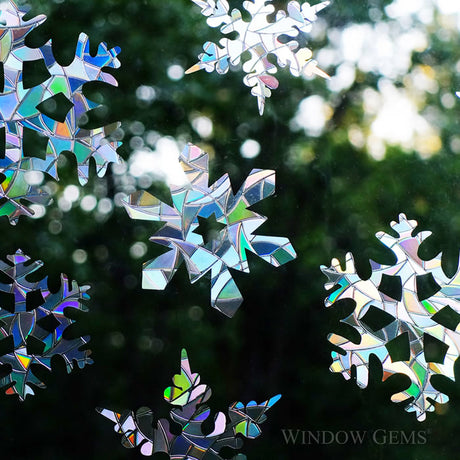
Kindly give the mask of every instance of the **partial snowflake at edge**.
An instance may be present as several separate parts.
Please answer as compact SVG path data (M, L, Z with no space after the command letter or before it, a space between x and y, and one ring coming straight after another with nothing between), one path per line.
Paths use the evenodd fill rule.
M210 387L200 382L200 374L192 373L186 351L182 349L181 360L181 374L173 376L173 386L168 388L164 392L164 399L175 408L170 411L171 420L182 427L181 434L177 435L170 432L170 422L165 419L159 419L156 428L153 427L153 412L147 407L140 408L135 414L132 410L121 413L106 409L98 408L99 413L113 422L115 431L122 436L122 445L127 448L139 447L142 455L149 456L159 452L168 454L170 458L178 460L212 458L223 460L219 453L222 448L227 447L240 450L243 444L242 436L252 440L261 434L260 425L268 418L265 414L282 396L278 395L260 404L252 401L245 405L239 401L229 405L227 418L223 412L218 412L214 417L213 430L208 434L203 434L202 425L211 414L211 410L203 404L210 399L212 393ZM237 460L247 459L243 454L238 454L232 459Z
M10 283L0 283L0 291L3 295L0 310L0 339L11 341L11 351L0 357L0 364L11 366L11 372L0 380L0 387L6 388L6 394L17 394L21 402L29 395L35 395L34 387L45 388L45 384L34 374L32 366L38 364L51 371L51 364L53 356L61 356L64 360L69 374L76 364L80 369L94 361L90 358L91 350L83 349L89 341L89 337L65 338L64 334L67 328L76 322L67 316L67 309L73 309L85 312L89 310L83 302L89 299L87 292L89 286L79 287L75 280L70 284L67 276L61 275L60 289L56 292L49 292L47 277L35 282L28 281L28 277L44 266L42 261L33 261L19 249L14 255L7 256L7 261L0 260L0 272L9 279ZM30 352L29 347L38 345L42 350ZM13 307L6 304L8 296L12 301Z
M275 55L279 68L288 67L291 74L296 77L303 75L310 77L315 74L323 78L329 79L328 75L318 67L311 50L300 42L300 37L310 32L319 12L329 5L331 1L324 1L312 6L306 2L290 1L287 5L287 12L278 9L274 22L268 22L267 17L275 12L275 7L271 4L271 0L255 0L243 2L243 7L251 16L250 22L244 21L240 10L234 8L231 12L227 0L191 0L201 8L201 13L205 16L210 27L220 27L222 34L239 33L236 39L222 38L218 44L207 42L203 45L204 53L199 55L199 62L187 70L188 74L203 69L209 72L216 71L220 74L225 74L233 66L240 64L242 55L247 51L251 57L242 66L245 73L244 84L251 88L251 94L257 97L260 116L264 113L265 99L271 96L271 91L277 88L279 83L274 75L277 71L277 67L268 60L269 55ZM279 41L280 37L290 37L289 42Z
M329 341L341 349L342 353L332 352L333 363L330 368L332 372L341 373L345 379L349 380L355 367L357 385L363 388L368 385L369 363L370 355L375 355L383 366L383 380L394 374L403 374L409 377L411 386L391 397L392 402L406 402L405 410L416 414L418 421L424 421L427 412L435 411L434 403L445 403L450 399L432 385L431 378L436 375L443 375L455 381L454 366L460 352L460 263L452 279L445 275L441 265L441 254L429 261L421 260L418 255L419 246L432 232L425 231L412 235L417 226L417 221L407 219L404 214L400 214L398 222L392 222L391 226L399 237L394 237L383 232L376 233L377 238L394 253L397 259L395 265L382 265L370 260L373 274L365 281L357 274L352 254L348 253L346 257L346 266L343 270L338 259L333 259L330 267L322 266L321 270L328 278L326 289L337 288L326 297L325 303L328 307L343 299L352 299L355 303L355 310L341 322L353 327L362 336L359 345L339 335L330 334ZM408 360L393 360L387 345L395 339L406 341L411 354ZM440 290L426 298L419 299L418 284L422 276L432 276ZM428 360L425 341L437 341L445 351L442 363ZM401 284L401 296L385 294L381 291L383 275ZM373 324L369 319L372 311L385 317L382 325Z
M106 67L111 68L121 67L117 58L120 48L108 49L104 42L99 45L96 56L91 56L88 36L82 33L79 38L74 59L70 65L65 67L58 65L53 55L51 40L41 47L32 49L27 47L24 40L27 35L46 20L46 16L41 15L27 21L22 20L26 12L19 9L13 1L2 1L0 5L0 19L5 23L0 32L0 60L3 64L5 81L4 90L0 95L0 128L5 128L6 138L5 158L0 159L0 216L7 216L12 224L17 224L20 215L34 215L31 205L47 205L50 201L48 194L43 190L27 182L26 173L30 171L38 171L46 173L58 181L57 161L60 154L65 151L71 151L77 159L79 181L83 186L88 180L90 158L95 159L97 176L103 177L110 163L117 163L121 160L116 151L122 143L108 140L109 129L119 127L119 122L106 127L87 130L79 127L78 122L84 114L100 105L87 99L83 92L83 84L97 80L117 87L117 80L111 75L101 70ZM23 78L23 62L43 60L50 75L49 79L34 87L24 89ZM60 94L64 96L73 104L62 123L42 113L37 107L42 103ZM35 131L49 139L45 155L41 159L41 152L34 152L34 157L26 157L23 149L24 129Z

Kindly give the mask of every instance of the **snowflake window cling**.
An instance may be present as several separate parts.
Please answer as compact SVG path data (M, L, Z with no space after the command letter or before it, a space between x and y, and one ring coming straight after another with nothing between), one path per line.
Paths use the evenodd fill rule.
M65 361L69 374L76 364L81 368L93 362L89 357L90 349L80 350L89 340L89 336L70 339L64 337L65 331L75 321L67 316L69 308L87 312L87 307L81 302L89 300L87 292L89 286L79 287L74 280L70 285L67 276L61 274L61 286L58 292L53 293L48 290L47 277L37 282L28 281L28 277L43 266L42 261L33 261L20 250L13 255L7 256L8 262L0 260L0 272L11 280L11 283L0 283L1 302L0 309L0 338L10 346L11 351L0 357L1 364L10 366L11 372L0 380L0 387L6 387L6 394L17 394L21 402L29 395L34 395L34 387L45 388L45 384L33 373L32 365L41 365L51 371L51 359L59 354ZM38 352L29 352L32 345L42 349ZM8 307L8 296L12 301L12 306Z
M243 70L246 74L243 82L252 89L250 93L258 98L259 114L263 114L266 97L270 97L272 89L276 89L279 83L274 75L278 68L267 59L270 54L275 56L280 67L288 66L292 75L297 77L301 75L310 76L315 74L327 79L328 75L317 67L317 62L312 59L312 51L300 43L300 36L310 32L317 13L329 5L330 1L325 1L312 6L306 2L302 4L296 1L290 1L287 6L287 13L282 10L277 11L275 21L268 22L267 17L275 11L275 7L271 4L271 0L252 0L243 2L243 6L251 15L250 23L244 21L240 10L236 9L230 10L227 0L191 0L202 9L202 14L208 18L207 22L210 27L220 27L222 34L239 33L236 39L222 38L219 43L221 46L211 42L206 42L203 48L205 52L199 55L199 62L185 72L190 73L203 69L209 72L216 71L221 74L227 73L230 67L238 65L244 52L249 52L251 57L243 65ZM289 40L281 40L287 36Z
M276 267L294 259L296 254L288 238L253 235L254 231L265 222L266 218L248 209L252 205L273 194L275 190L275 171L269 170L253 169L235 196L232 189L227 173L209 187L208 154L192 144L187 144L180 156L179 161L185 173L185 183L180 185L170 185L173 208L145 191L137 192L129 196L123 203L131 218L166 222L164 226L149 239L154 242L169 247L169 251L144 264L143 273L143 288L161 290L165 288L184 259L192 284L210 272L211 276L211 305L229 317L233 316L243 299L228 268L249 272L249 268L246 251L251 251ZM202 236L196 232L199 226L199 218L210 218L213 214L219 224L223 224L223 228L216 237L205 243Z
M212 432L206 435L202 433L202 424L210 416L211 410L202 404L211 398L211 390L206 384L200 384L200 376L196 373L192 373L186 351L182 349L181 362L181 374L173 376L173 386L167 388L164 392L164 397L167 402L176 407L170 411L171 419L182 427L182 431L180 435L171 434L169 421L165 419L158 420L156 429L153 428L153 412L148 408L140 408L136 413L129 411L119 413L106 409L96 409L99 413L115 423L115 431L122 435L122 443L124 447L129 448L140 447L141 454L149 456L159 452L169 454L171 459L222 459L219 453L222 448L227 447L238 449L242 448L243 441L239 435L253 440L261 434L260 426L267 418L265 414L282 396L277 395L262 403L258 404L253 400L246 405L240 402L232 403L228 409L228 418L220 411L214 418L214 428ZM242 460L246 458L242 453L232 458Z
M3 65L4 73L4 89L0 96L0 128L5 128L6 138L6 149L4 158L0 157L0 216L7 216L12 224L16 224L20 215L33 215L33 211L27 204L49 204L49 197L44 191L27 183L25 173L30 170L46 172L58 180L56 165L59 155L65 151L73 152L77 158L79 182L84 185L88 180L90 158L94 158L98 175L103 176L110 162L118 163L120 159L116 152L120 142L108 140L108 127L88 130L79 127L78 122L84 113L99 106L85 97L82 92L84 84L91 81L101 81L117 87L117 82L113 76L101 70L105 67L117 68L121 65L117 58L120 48L108 49L105 43L100 43L96 56L91 56L88 36L82 33L79 37L74 60L69 66L60 66L53 56L51 40L39 48L33 49L25 46L25 37L47 19L43 14L27 21L22 20L25 12L20 10L13 1L0 1L0 61ZM51 77L42 83L30 88L24 88L23 79L23 62L43 60ZM41 103L58 95L63 95L73 104L63 122L57 121L42 113L38 107ZM48 138L48 143L45 158L38 158L39 152L33 157L26 157L23 148L24 129L30 129Z
M381 362L383 369L383 380L394 374L404 374L409 377L411 383L407 389L392 396L392 402L407 402L406 411L415 413L418 420L423 422L427 412L434 411L434 403L446 403L449 398L432 386L431 376L443 375L455 381L454 364L460 353L460 265L452 279L446 276L441 266L441 254L431 260L425 261L419 258L418 251L422 242L432 234L428 231L420 232L413 237L412 233L417 226L417 221L407 219L404 214L400 214L398 222L392 222L391 227L399 236L395 237L382 232L376 234L377 238L395 254L397 260L394 265L381 265L371 260L372 275L366 280L361 279L355 269L353 257L349 252L346 257L346 268L342 269L337 259L333 259L331 267L322 266L321 270L328 278L327 289L336 288L326 299L325 304L329 306L342 299L353 299L356 305L353 313L341 321L358 330L362 342L356 344L345 338L335 334L329 336L330 342L341 349L342 353L332 352L333 363L330 368L332 372L342 373L345 379L351 379L352 368L356 368L356 383L361 387L367 387L370 355L375 355ZM407 343L409 357L405 360L392 360L390 342L400 340ZM419 282L424 279L419 277L432 277L440 289L426 298L421 294ZM384 294L382 287L384 279L400 280L401 295ZM430 342L439 344L445 352L444 358L430 356ZM379 324L373 323L366 317L373 311L387 317L378 319Z

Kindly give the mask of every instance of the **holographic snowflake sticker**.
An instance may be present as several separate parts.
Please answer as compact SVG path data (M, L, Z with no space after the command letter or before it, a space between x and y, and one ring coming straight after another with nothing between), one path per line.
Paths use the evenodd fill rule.
M58 180L58 175L56 166L59 155L65 151L73 152L77 159L79 180L82 185L88 181L89 166L91 158L95 159L97 175L103 176L110 162L120 162L116 150L121 143L107 140L108 128L82 129L77 123L86 112L99 106L85 97L83 93L83 84L92 81L100 81L116 86L117 82L113 76L101 70L105 67L118 68L120 63L116 56L120 50L116 48L109 50L105 43L100 44L96 56L91 56L88 36L82 33L79 38L73 62L68 66L60 66L53 56L51 40L40 48L32 49L25 45L25 37L47 19L41 15L27 21L22 20L26 12L20 10L13 1L0 1L0 20L3 24L0 29L0 61L3 65L4 77L4 88L0 96L0 128L5 128L6 140L5 156L0 158L0 216L7 216L12 224L16 224L20 215L33 215L30 204L47 204L50 197L44 192L26 181L26 172L31 170L45 172ZM50 75L47 80L36 86L25 88L23 82L24 62L40 60L44 62ZM41 111L39 105L58 96L66 98L71 107L63 121L55 120ZM33 152L33 156L27 157L23 143L25 129L30 129L48 138L46 153L39 159L41 152Z
M260 404L252 401L245 405L240 402L232 403L228 409L228 418L220 411L214 418L214 430L208 434L203 434L202 425L211 413L210 409L202 404L211 398L211 390L206 384L200 384L200 376L196 373L192 373L186 351L182 349L181 364L181 374L173 376L173 386L166 389L164 393L165 400L172 405L178 407L170 411L171 419L182 427L182 431L179 435L171 433L169 421L165 419L158 420L156 429L153 428L153 414L151 410L145 407L140 409L135 413L131 411L120 413L105 409L97 409L97 411L115 423L115 431L122 435L122 443L125 448L133 448L139 446L142 455L149 456L159 452L169 454L171 459L222 459L219 453L222 448L227 447L234 449L240 449L244 443L239 435L251 439L258 437L261 433L260 425L267 419L265 414L282 396L278 395ZM239 453L234 459L243 460L246 456Z
M434 411L434 403L446 403L449 398L432 386L431 376L443 375L455 381L454 364L460 352L460 264L453 278L446 276L441 266L441 254L429 261L421 260L418 255L419 246L432 233L427 231L420 232L413 237L412 233L417 226L417 221L409 220L401 213L398 222L392 222L391 227L399 236L395 237L382 232L377 233L377 238L395 254L396 260L395 265L381 265L371 260L372 273L369 279L363 281L356 272L352 255L348 253L346 257L346 269L342 269L338 260L333 258L331 268L320 268L329 280L325 288L338 288L326 298L326 307L342 299L353 299L356 305L353 313L341 321L357 329L362 341L358 344L332 333L328 339L341 349L343 353L332 352L333 361L330 371L342 373L346 380L352 377L352 367L356 368L356 383L362 388L367 387L370 355L374 354L383 365L383 380L394 374L404 374L409 377L411 383L407 389L392 396L392 402L407 402L406 411L415 412L418 420L423 421L426 417L426 412Z
M233 316L243 299L228 268L246 272L250 272L246 252L250 250L274 266L279 266L295 258L296 254L288 238L253 235L254 231L265 222L266 218L248 209L252 205L273 194L275 190L275 171L269 170L253 169L235 196L232 189L227 173L209 187L208 155L196 146L188 144L181 154L179 160L186 176L185 185L170 185L173 207L162 202L147 192L135 192L123 202L131 218L167 222L150 240L171 249L155 259L144 264L143 271L143 288L161 290L165 288L185 259L192 284L210 272L211 276L211 305L229 317ZM201 219L213 218L223 228L205 242L202 235L198 233Z
M202 9L202 14L208 18L207 22L210 27L220 27L222 34L238 33L236 38L221 38L219 45L211 42L204 43L204 53L199 55L199 62L185 72L190 73L203 69L209 72L216 71L221 74L227 73L230 67L240 64L243 53L249 52L251 57L243 65L243 70L246 74L243 81L248 86L252 88L251 94L257 97L260 115L264 113L265 97L270 97L272 89L276 89L280 82L273 76L277 71L276 65L271 63L267 57L271 54L276 56L278 65L283 68L287 66L294 77L302 75L311 76L315 74L325 78L330 77L317 67L317 62L312 59L312 51L304 45L305 35L311 31L313 22L317 19L317 13L330 4L328 0L312 6L306 2L302 4L296 1L290 1L287 6L287 12L278 9L274 22L268 22L268 16L275 12L275 7L271 4L271 0L251 0L243 2L243 6L251 17L250 23L244 21L240 10L236 9L230 10L227 0L191 0Z
M0 283L0 336L3 343L7 343L11 351L0 357L0 364L7 365L11 368L11 372L0 380L0 387L6 387L6 394L17 394L21 402L29 395L34 395L34 386L45 389L45 385L33 372L32 365L41 365L51 371L51 359L58 354L65 360L67 371L71 372L76 363L81 369L87 364L91 364L90 350L80 350L89 341L89 337L70 339L63 336L66 328L76 322L65 315L67 309L86 311L87 307L81 302L88 299L88 286L79 287L75 281L70 285L65 275L61 275L61 286L58 292L53 293L49 291L46 278L36 282L28 281L28 277L43 266L42 261L32 261L20 250L6 258L10 262L0 261L0 272L12 281L9 283Z

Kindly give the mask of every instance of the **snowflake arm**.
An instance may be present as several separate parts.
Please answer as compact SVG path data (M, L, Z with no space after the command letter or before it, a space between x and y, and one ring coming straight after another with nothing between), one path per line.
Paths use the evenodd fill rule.
M251 90L251 94L257 97L260 115L262 115L265 107L265 99L271 95L271 90L277 88L279 83L273 74L277 72L277 67L268 60L268 54L276 55L278 65L283 68L287 66L293 76L298 77L303 74L307 76L318 75L324 78L330 78L327 74L317 67L317 63L312 58L312 51L298 42L299 33L310 33L313 23L317 18L317 13L329 5L329 0L312 6L306 2L302 4L296 1L290 1L287 6L287 13L282 10L277 11L275 22L269 23L266 18L276 10L269 0L260 0L244 1L243 6L251 16L250 22L244 22L241 11L234 9L229 15L229 6L226 1L202 0L191 0L202 8L201 13L207 17L207 22L210 27L219 27L223 34L238 32L237 39L222 38L219 43L207 42L203 45L204 52L199 55L199 62L185 72L190 73L203 69L209 72L216 71L221 74L227 73L230 67L238 65L244 52L249 52L251 58L243 64L243 70L246 74L243 81ZM293 39L286 43L280 42L280 36L287 36Z
M11 164L8 168L3 170L0 165L0 198L7 198L3 204L0 204L0 216L8 216L12 224L16 223L21 215L33 216L33 212L27 205L23 204L26 199L29 204L47 205L51 201L49 195L45 192L27 182L24 174L32 169L30 164L33 159L28 159ZM1 182L2 175L5 177Z
M131 218L165 222L164 226L150 238L151 241L167 247L169 251L143 265L143 287L150 289L164 289L184 260L192 283L200 279L207 274L211 273L211 305L228 316L233 316L242 301L242 297L231 275L229 268L249 273L249 268L246 251L253 252L274 266L279 266L295 258L296 254L288 238L254 235L255 230L265 222L266 218L248 209L252 205L273 194L275 189L275 171L253 169L237 194L233 193L228 175L223 176L209 187L208 155L197 147L190 144L185 147L180 157L180 161L185 173L184 183L180 185L170 185L173 207L161 202L147 192L136 192L126 199L123 204ZM202 236L195 232L199 226L198 218L208 218L214 215L218 223L224 227L216 237L205 243Z
M138 409L135 413L131 411L126 411L119 413L107 409L97 408L97 412L115 423L114 431L122 435L122 445L126 448L133 448L140 447L141 454L145 456L150 456L153 454L154 440L154 433L152 424L153 420L153 412L147 407Z
M28 395L34 395L33 386L45 389L45 385L33 372L32 364L39 364L51 371L51 359L59 354L64 360L69 374L76 364L81 368L92 363L89 350L80 350L89 342L89 337L81 337L67 340L63 335L66 329L75 322L67 316L66 308L87 311L87 307L81 302L89 299L87 292L88 286L79 287L75 281L70 285L66 276L61 274L61 286L59 292L51 293L47 286L47 278L34 282L29 282L28 277L44 265L40 260L27 264L31 259L19 250L13 255L8 257L9 262L0 261L0 271L13 281L7 284L0 282L0 291L14 297L14 311L0 307L0 337L10 341L12 350L0 358L0 363L11 366L11 372L0 380L0 387L6 387L6 394L17 394L21 402ZM40 352L29 353L28 348L30 338L40 341L42 348ZM28 308L29 297L32 293L41 297L40 305L32 309Z
M329 340L341 349L342 353L332 352L333 361L330 371L342 373L345 379L350 379L353 366L356 370L356 383L363 388L367 386L370 354L374 354L380 360L383 370L383 380L394 374L401 373L409 377L411 383L407 389L392 396L394 402L407 401L406 411L415 412L418 420L424 420L427 412L434 411L433 402L444 403L448 401L448 397L433 386L430 379L434 375L444 375L455 381L454 364L460 353L460 337L458 324L460 320L460 264L455 275L450 280L441 268L441 254L426 262L418 256L419 245L430 236L431 232L421 232L412 236L418 222L409 220L401 213L398 222L390 223L397 237L381 232L377 233L377 238L395 254L396 262L390 266L371 261L372 273L368 280L362 280L356 272L351 254L347 254L347 266L343 271L337 259L333 259L331 267L321 266L322 271L329 279L326 288L337 288L326 297L326 307L342 299L353 299L356 307L351 315L341 321L355 328L362 338L358 345L341 336L331 333ZM427 335L439 340L447 348L442 363L429 361L424 344ZM393 360L387 346L391 341L404 335L407 339L410 352L409 360ZM426 299L419 299L417 278L430 274L440 289ZM402 285L401 298L393 298L379 289L384 275L398 279ZM392 318L387 324L373 327L366 318L366 314L373 308L384 312ZM445 323L438 314L448 308L459 317L456 325Z
M120 413L105 409L97 409L97 411L113 422L115 426L115 431L122 435L122 446L130 448L139 447L142 454L146 456L150 456L158 452L166 453L173 459L201 459L214 458L218 460L223 460L219 453L223 447L230 447L234 449L240 449L243 443L241 436L251 439L258 437L261 433L260 425L267 419L265 414L282 396L278 395L260 404L252 401L245 405L239 401L229 405L227 418L223 412L218 412L214 418L214 428L210 434L202 434L202 423L210 416L211 412L209 408L203 405L211 396L211 391L208 386L200 383L200 375L192 373L186 351L182 349L181 364L181 373L173 377L173 386L166 389L164 393L165 400L174 407L170 414L172 420L182 428L181 435L171 434L169 421L165 419L158 420L157 427L153 430L153 412L147 408L141 408L137 412L127 411ZM233 460L247 458L241 454L238 454Z
M105 174L108 164L120 162L116 150L121 142L107 141L108 134L106 128L87 130L82 129L78 126L78 122L83 115L90 110L100 106L86 98L83 93L83 84L92 81L100 81L117 87L117 82L113 76L101 70L106 67L117 68L121 65L117 57L120 51L119 47L108 50L106 43L100 43L96 56L91 56L88 36L82 33L79 38L73 62L68 67L63 67L57 64L51 51L52 45L51 40L38 50L37 58L43 59L50 73L51 77L40 85L31 89L23 99L18 109L18 114L25 126L43 134L49 139L45 160L35 159L34 169L44 171L57 178L56 162L60 154L65 151L70 151L74 153L77 160L79 181L83 186L88 181L89 165L90 158L94 158L96 165L96 173L101 177ZM37 98L41 102L60 93L67 97L73 104L64 122L57 121L35 110L29 112L30 109Z
M229 13L230 9L227 0L217 0L217 4L215 0L191 0L201 8L201 14L207 18L207 22L210 27L217 27L222 24L228 24L232 22L232 18Z
M109 163L117 163L121 160L115 151L121 143L108 140L109 131L108 127L86 130L79 127L78 123L85 113L99 106L83 95L83 84L92 81L99 81L115 86L117 82L113 76L102 70L106 68L117 68L121 65L117 58L120 48L108 49L105 43L100 44L96 56L91 56L89 50L89 38L84 34L80 34L73 62L68 66L60 66L54 58L51 40L40 48L33 49L26 46L24 41L27 34L45 20L44 15L24 23L22 18L25 14L12 1L0 3L0 12L6 24L3 34L0 38L0 57L4 67L5 86L0 98L0 127L5 127L6 139L5 159L0 160L0 173L3 180L1 184L0 197L6 199L0 206L0 215L8 216L12 224L16 224L20 215L34 215L28 203L47 204L46 194L35 187L28 186L24 178L25 172L32 170L45 172L58 180L57 161L60 154L65 151L70 151L76 156L79 181L83 186L88 180L90 158L95 159L97 175L103 176ZM23 82L23 62L43 60L51 77L39 85L25 89ZM39 110L40 104L58 95L64 96L72 106L63 121L54 120ZM34 130L49 139L44 159L40 157L39 152L34 152L33 157L27 157L23 143L25 129Z

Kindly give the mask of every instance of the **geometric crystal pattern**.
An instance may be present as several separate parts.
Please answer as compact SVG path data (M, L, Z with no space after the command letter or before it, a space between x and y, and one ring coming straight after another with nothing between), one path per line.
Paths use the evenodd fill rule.
M271 95L271 89L276 89L279 83L274 75L277 71L277 66L269 61L268 56L275 55L278 66L282 68L288 66L291 74L296 77L301 75L308 76L316 74L324 78L329 78L327 74L318 68L316 61L312 59L312 52L305 44L305 35L311 31L313 22L317 19L317 13L330 4L328 0L313 6L306 2L301 5L296 1L290 1L287 6L287 12L278 9L273 23L268 21L268 16L274 13L275 9L270 0L252 0L243 2L243 7L250 15L250 22L244 21L240 10L234 8L231 12L227 0L191 0L202 8L202 14L207 17L207 22L210 27L220 27L222 34L238 33L236 38L222 38L218 44L207 41L204 45L204 53L199 55L199 62L185 72L190 73L203 69L209 72L216 71L221 74L226 74L231 67L240 64L243 53L248 52L250 57L243 65L245 85L252 88L251 94L257 97L260 115L264 112L265 99Z
M179 435L171 433L169 421L165 419L158 420L156 429L153 425L153 412L148 408L144 407L135 412L131 411L120 413L98 407L97 411L110 420L115 423L114 430L122 436L122 445L127 448L140 447L140 452L147 457L159 452L169 454L171 459L222 459L218 452L224 447L229 447L233 449L240 449L243 444L242 436L251 439L258 437L261 433L260 425L267 419L265 414L282 396L278 395L260 404L252 401L245 405L239 401L229 405L227 418L224 413L219 412L214 417L213 430L208 434L203 434L202 425L212 412L208 407L203 405L211 396L211 390L206 384L200 384L200 376L196 373L192 373L186 351L182 349L181 364L181 374L173 376L173 386L166 389L164 393L165 400L175 408L170 411L170 418L183 429ZM241 460L246 459L246 455L238 454L232 459Z
M178 158L187 178L182 185L170 185L173 205L172 207L146 192L137 192L128 197L123 203L131 218L166 222L164 226L149 239L154 242L167 247L169 251L143 265L143 288L160 290L164 289L184 260L192 283L197 281L209 272L211 276L211 305L229 317L233 316L243 300L242 296L228 268L249 273L247 251L251 251L274 266L279 266L295 258L296 254L288 239L283 237L262 236L253 234L256 229L265 222L266 218L248 209L248 207L273 194L275 190L275 171L269 170L253 169L237 193L233 193L228 173L209 186L208 155L196 146L188 144ZM222 227L221 231L205 243L199 231L199 218L209 218L212 216Z
M65 330L75 321L66 316L67 309L88 310L82 301L89 299L87 292L89 286L79 287L74 280L70 286L66 276L61 274L61 287L55 294L49 291L46 278L36 282L28 281L28 277L44 265L42 261L31 261L20 249L13 255L7 256L8 262L0 260L0 272L11 280L11 283L0 283L0 336L2 345L8 344L10 351L0 357L0 363L11 367L11 372L0 380L0 387L6 387L6 394L17 394L21 402L29 395L34 395L34 387L45 388L45 384L34 374L32 365L41 365L51 371L51 361L53 356L60 355L66 363L67 372L71 372L75 364L80 368L92 363L89 350L80 350L89 340L89 336L70 339L64 337ZM33 352L29 349L33 346L40 349ZM9 306L7 299L12 300Z
M68 66L59 66L53 55L51 40L39 48L33 49L25 46L25 37L35 28L45 21L46 17L41 15L27 21L22 20L25 12L20 10L13 1L0 1L0 61L3 65L4 77L4 87L0 95L0 128L5 128L6 140L6 149L4 157L0 155L0 216L7 216L12 224L16 224L20 215L34 215L29 205L35 203L47 204L50 198L44 191L27 183L26 172L31 170L45 172L58 180L57 163L59 155L66 150L72 152L77 159L79 181L83 186L88 180L89 166L91 158L95 160L97 174L103 177L109 163L120 161L115 149L121 144L115 141L107 141L108 131L106 127L94 129L80 129L78 122L85 113L99 106L85 97L83 93L83 84L92 81L100 81L116 86L117 82L113 76L101 70L105 67L118 68L120 63L116 56L120 52L120 48L108 49L105 43L100 44L96 56L91 56L88 36L82 33L79 38L73 62ZM44 61L50 77L40 84L26 89L23 82L24 61ZM58 95L64 95L72 105L63 121L56 120L41 112L38 105ZM32 152L30 157L23 147L24 129L33 130L48 139L46 152Z
M342 269L339 261L333 258L331 267L322 266L321 270L329 278L326 288L337 288L326 297L325 305L329 306L343 299L352 299L355 303L355 309L349 316L341 321L359 332L362 340L357 344L339 335L331 334L328 340L341 349L342 353L332 352L333 361L330 371L341 373L345 379L351 379L353 367L356 373L356 383L361 387L367 387L370 355L374 355L380 360L383 370L383 380L394 374L403 374L410 378L410 387L392 396L392 402L406 402L405 411L414 412L419 421L425 420L427 412L434 411L434 403L445 403L450 399L432 385L432 375L443 375L455 381L454 366L460 350L460 263L453 277L446 276L441 266L441 254L429 261L421 260L418 255L419 245L432 234L427 230L412 236L418 222L406 218L405 214L399 214L399 222L392 222L391 227L398 234L397 238L382 232L376 234L377 238L395 254L396 262L392 265L382 265L370 260L372 273L369 279L363 281L356 271L351 253L346 254L346 269ZM387 318L382 324L370 325L369 316L372 310L385 314ZM444 357L434 358L429 344L434 341L442 345ZM399 294L391 293L384 286L384 280L398 280ZM392 345L398 343L406 346L406 353L392 359ZM422 292L423 282L428 277L434 280L432 292Z

